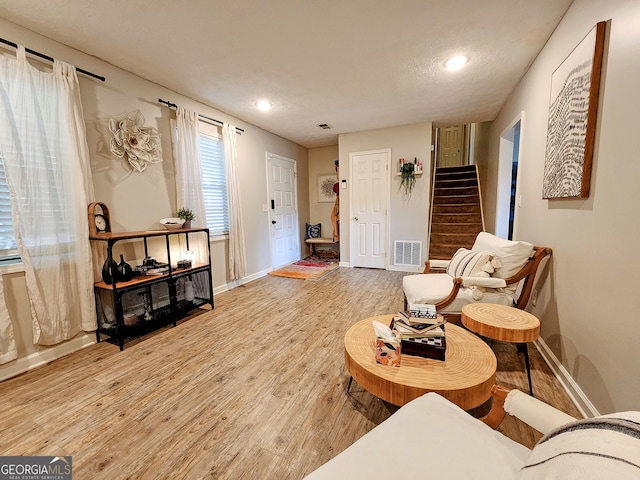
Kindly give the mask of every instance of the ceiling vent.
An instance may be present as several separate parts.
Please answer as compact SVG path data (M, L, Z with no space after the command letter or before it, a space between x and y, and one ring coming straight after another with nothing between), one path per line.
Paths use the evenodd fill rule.
M325 123L323 124L319 124L318 126L323 129L327 130L332 128L331 126Z

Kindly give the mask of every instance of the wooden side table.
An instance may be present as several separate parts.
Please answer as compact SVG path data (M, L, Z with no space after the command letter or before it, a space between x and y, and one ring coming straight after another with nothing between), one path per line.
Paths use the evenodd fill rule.
M462 324L473 332L484 337L517 344L523 348L529 384L530 395L533 395L528 348L528 343L538 339L540 330L540 322L535 316L523 310L507 306L485 303L466 304L462 309Z

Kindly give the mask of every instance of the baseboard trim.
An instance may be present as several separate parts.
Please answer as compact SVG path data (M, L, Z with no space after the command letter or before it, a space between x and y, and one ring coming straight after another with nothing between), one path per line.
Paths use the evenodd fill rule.
M270 268L247 276L241 279L237 280L231 281L225 284L214 288L213 292L214 296L221 293L231 290L242 285L266 276L268 272L273 271L273 268Z
M51 347L45 348L42 350L8 363L0 367L0 382L21 374L79 350L95 344L96 342L95 333L85 333L70 340Z
M425 267L405 266L389 265L387 268L388 271L396 271L410 273L415 274L419 274L423 272Z
M534 343L543 358L549 366L565 390L576 407L585 418L592 417L600 415L597 409L582 390L559 360L551 350L543 339L539 338Z

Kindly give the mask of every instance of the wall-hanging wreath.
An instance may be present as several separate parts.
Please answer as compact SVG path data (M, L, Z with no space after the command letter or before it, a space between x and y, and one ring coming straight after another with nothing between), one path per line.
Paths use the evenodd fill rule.
M117 157L122 159L125 155L132 168L140 172L144 171L149 163L158 163L162 161L161 140L161 135L154 127L144 127L145 119L138 109L122 115L109 117L109 129L112 135L110 146L110 151Z

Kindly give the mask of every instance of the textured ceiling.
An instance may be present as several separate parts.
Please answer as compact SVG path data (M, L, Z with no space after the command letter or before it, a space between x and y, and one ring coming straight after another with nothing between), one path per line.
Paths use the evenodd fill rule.
M236 0L107 0L0 0L0 17L134 73L306 147L337 145L337 134L428 121L446 125L492 120L560 21L572 0ZM463 70L452 74L443 68L444 61L454 54L466 54L471 60ZM259 112L254 103L265 97L274 104L269 113ZM330 124L331 130L322 130L318 124Z

